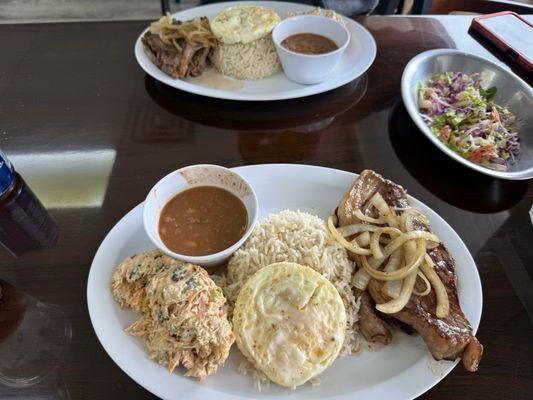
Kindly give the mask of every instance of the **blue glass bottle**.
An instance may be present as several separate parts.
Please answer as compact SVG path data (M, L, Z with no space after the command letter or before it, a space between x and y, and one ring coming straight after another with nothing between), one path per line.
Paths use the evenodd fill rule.
M14 168L2 151L0 151L0 244L11 253L16 256L33 249L54 246L57 241L57 226L46 210Z

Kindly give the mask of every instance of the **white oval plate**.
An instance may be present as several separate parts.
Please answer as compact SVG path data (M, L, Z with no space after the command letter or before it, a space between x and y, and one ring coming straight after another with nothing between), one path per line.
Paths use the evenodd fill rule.
M123 330L138 318L137 314L129 310L121 309L113 299L109 286L110 279L115 268L123 259L135 253L150 250L153 246L144 231L142 221L143 204L140 204L123 217L108 234L98 249L92 264L88 280L87 297L90 316L95 331L103 347L120 368L139 384L162 399L212 400L261 399L287 398L294 399L369 399L408 400L413 399L437 384L458 362L437 362L432 359L422 339L395 331L393 343L378 351L363 351L357 355L340 358L320 376L321 385L316 387L305 385L293 391L273 385L259 392L252 387L252 377L240 375L237 371L238 349L234 346L230 357L217 373L200 382L183 376L182 368L172 374L150 359L141 340L127 335ZM287 209L306 211L325 218L335 209L345 191L351 186L357 175L343 171L313 166L280 164L269 164L234 168L255 188L260 206L259 217L263 218L272 213ZM423 210L429 217L433 230L446 245L456 259L461 307L476 332L479 325L482 307L482 289L476 266L466 246L452 228L430 208L411 197L413 204Z
M199 95L216 98L246 101L265 101L297 98L325 92L334 89L352 81L364 73L374 61L376 54L376 44L371 34L363 26L351 19L344 17L351 37L350 43L330 79L316 85L303 85L290 81L283 72L279 72L267 78L255 81L243 81L243 87L235 90L226 90L209 87L196 78L175 79L164 73L152 63L145 53L140 38L148 29L142 32L135 44L135 55L139 64L144 71L155 79L172 87ZM267 1L251 1L242 2L237 1L212 4L186 10L173 14L174 18L181 20L187 20L201 16L207 16L211 21L222 9L241 4L256 4L273 9L283 18L290 12L306 11L313 8L306 5L285 2Z

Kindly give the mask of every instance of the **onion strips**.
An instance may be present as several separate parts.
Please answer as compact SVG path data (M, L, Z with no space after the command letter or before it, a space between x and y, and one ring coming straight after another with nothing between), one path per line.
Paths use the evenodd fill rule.
M417 271L413 270L403 281L401 290L398 298L392 300L386 303L378 304L376 305L376 309L382 312L387 314L394 313L401 311L405 306L408 302L411 296L413 290L417 275Z
M352 284L357 288L361 290L366 290L366 289L371 278L368 274L365 269L361 268L359 268L354 275L352 279Z
M422 271L428 279L431 284L435 290L436 300L437 300L436 315L439 318L446 318L449 314L449 304L448 295L445 287L441 280L434 269L434 264L431 258L426 254L425 258L425 262L421 266Z
M397 217L395 211L392 210L385 201L379 192L377 192L371 197L370 202L382 215L388 225L392 227L397 227L398 225Z
M449 302L445 286L436 272L432 261L426 251L441 244L439 238L429 231L429 220L421 211L410 207L395 209L389 206L381 195L376 192L369 201L369 206L374 208L378 214L376 218L365 215L359 208L354 211L354 216L363 222L336 228L337 216L330 216L327 223L332 236L345 248L356 256L358 268L352 279L352 285L361 290L365 290L371 278L383 282L379 290L389 300L375 306L382 313L395 313L401 311L413 296L428 296L434 288L436 301L436 317L443 318L449 314ZM415 288L418 276L424 284L424 290L418 292Z
M370 243L370 247L374 258L379 260L384 258L384 255L379 244L380 240L382 234L386 233L390 235L399 236L403 233L398 229L390 227L383 227L377 229L373 234Z
M362 265L368 274L373 278L383 281L388 281L402 279L408 275L414 270L416 271L419 266L423 262L426 251L425 244L423 240L418 240L415 252L411 260L403 267L395 271L391 272L382 271L376 270L371 267L366 257L361 257Z
M369 232L364 232L356 238L358 245L364 247L369 245L371 240L371 236L370 236Z
M399 248L394 252L390 256L388 261L384 268L384 272L391 272L397 270L403 260L404 253L403 248ZM389 297L394 298L392 299L399 297L401 289L402 280L386 281L381 290L382 294Z
M424 291L420 292L419 292L415 289L413 289L413 294L420 297L427 296L431 291L431 285L429 281L423 273L419 270L417 273L419 278L421 278L424 283L426 287Z
M382 224L386 223L386 222L385 218L373 218L362 213L362 211L358 209L357 208L354 212L354 216L355 216L362 221L377 224Z
M348 242L337 230L334 223L334 216L330 216L328 219L328 227L333 237L344 247L349 251L355 254L364 255L368 255L372 254L370 249L365 249L352 242Z
M217 47L217 41L210 28L209 21L205 18L198 17L188 21L177 21L173 19L171 14L168 13L157 21L151 23L150 28L151 33L158 36L165 44L172 44L179 51L183 50L178 42L181 38L191 44L198 44L207 47Z
M338 227L337 230L343 237L348 237L363 232L373 232L380 228L379 227L374 225L364 224L353 224L351 225L347 225L342 227Z

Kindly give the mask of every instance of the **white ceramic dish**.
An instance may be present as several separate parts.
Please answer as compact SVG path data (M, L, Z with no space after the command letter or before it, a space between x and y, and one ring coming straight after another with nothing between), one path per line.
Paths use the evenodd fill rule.
M288 78L295 82L303 84L314 84L319 83L329 78L340 60L350 41L350 36L347 29L333 19L314 15L301 15L288 18L279 23L274 29L272 33L272 37L276 47L277 53L282 65L284 72ZM290 50L280 44L289 36L302 33L310 33L320 35L334 41L338 48L332 52L314 55L298 53Z
M245 101L266 101L299 98L329 91L352 81L363 74L372 64L376 55L376 44L371 34L363 26L349 18L345 18L351 40L335 70L331 78L321 83L313 85L302 85L289 80L282 71L267 78L255 81L235 81L212 71L208 71L198 78L174 79L164 73L153 64L146 55L143 49L140 38L146 31L142 32L135 45L135 55L139 64L144 71L155 79L172 87L185 91L208 97ZM256 4L274 9L283 19L289 12L298 12L310 10L314 7L300 4L274 1L251 1L241 2L229 2L217 3L189 9L174 14L175 19L186 20L200 16L207 16L210 20L225 8L242 4ZM231 87L225 90L221 87Z
M406 66L402 75L401 88L403 101L409 114L420 130L442 151L449 156L467 167L484 174L499 178L511 180L520 180L533 178L533 112L533 89L517 76L503 67L482 57L457 50L449 49L436 49L423 52L414 57ZM440 141L426 124L420 115L418 104L418 82L427 81L433 74L442 73L447 71L457 71L470 74L475 73L480 73L483 88L495 86L497 90L494 99L495 103L509 108L517 117L517 127L521 140L521 149L517 162L509 167L508 171L498 171L487 168L463 158Z
M396 332L392 344L379 351L364 351L359 355L340 358L320 376L321 385L317 387L305 385L294 391L273 385L259 392L253 388L251 376L242 376L236 371L239 359L237 348L233 348L230 357L219 371L202 382L183 377L183 368L170 375L164 367L150 360L141 340L129 336L122 330L139 317L136 313L122 309L115 302L109 289L109 280L117 264L132 254L153 249L153 245L144 231L142 223L143 204L140 204L121 219L104 239L95 256L89 274L87 292L88 307L94 329L101 343L112 359L133 379L155 395L167 400L231 400L254 399L320 399L324 400L373 399L402 400L413 399L436 385L458 362L436 362L430 356L426 346L420 337L412 337ZM248 166L233 169L254 186L261 207L259 217L286 209L307 211L325 219L337 205L345 190L353 183L356 175L348 172L312 166L275 164ZM479 325L482 307L482 290L476 266L467 248L452 228L429 207L412 198L412 202L428 215L433 229L455 257L459 284L459 295L462 308L476 332Z
M244 242L250 234L258 219L258 204L257 197L252 186L236 172L220 166L203 164L190 166L174 171L163 178L151 189L146 198L143 215L143 222L146 233L155 246L168 255L174 258L206 267L219 265L226 261ZM230 247L214 254L203 256L189 256L176 253L170 250L161 240L158 230L160 214L165 205L178 193L196 186L215 186L228 190L240 199L246 207L248 218L248 226L242 238Z

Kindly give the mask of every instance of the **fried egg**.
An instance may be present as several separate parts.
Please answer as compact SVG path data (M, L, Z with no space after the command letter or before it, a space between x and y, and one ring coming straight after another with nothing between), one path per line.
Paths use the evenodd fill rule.
M237 345L246 358L272 381L282 386L294 388L317 376L333 363L339 354L345 337L346 315L342 300L336 288L323 276L311 268L293 263L284 262L272 264L257 271L246 283L240 292L234 309L233 322Z
M273 29L281 20L278 14L271 9L259 6L249 5L242 5L228 8L219 13L211 22L211 29L216 38L223 43L228 44L232 44L239 43L246 44L261 38L271 33Z

